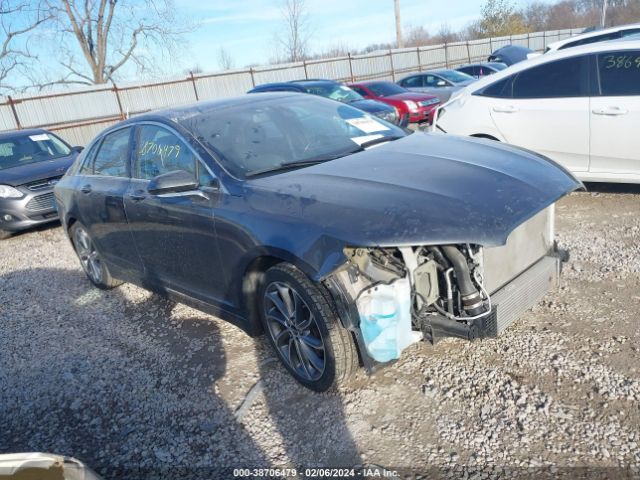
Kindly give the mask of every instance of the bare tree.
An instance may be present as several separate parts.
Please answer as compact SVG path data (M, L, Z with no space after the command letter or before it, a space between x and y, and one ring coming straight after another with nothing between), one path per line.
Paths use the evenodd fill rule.
M172 0L146 0L137 2L133 0L47 0L56 22L58 35L56 46L56 51L63 74L58 78L42 83L41 87L53 84L102 84L114 80L114 76L128 65L134 65L139 73L151 70L157 70L158 57L171 53L183 34L190 29L177 18Z
M39 26L50 18L50 12L40 4L28 1L20 2L8 0L0 0L0 93L12 92L20 88L9 83L9 76L21 68L25 69L37 58L30 52L27 36Z
M282 32L276 33L276 42L281 52L281 56L285 61L294 62L306 59L308 55L308 46L311 35L308 13L305 0L284 0L282 7L282 12L283 22L285 26Z
M221 70L230 70L235 67L235 63L233 57L228 53L224 47L220 47L218 53L218 64Z

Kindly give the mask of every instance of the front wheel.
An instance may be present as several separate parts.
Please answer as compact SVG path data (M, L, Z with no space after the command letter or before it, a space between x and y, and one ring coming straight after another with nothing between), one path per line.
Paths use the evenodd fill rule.
M85 227L78 223L74 223L70 230L70 235L72 243L81 263L83 270L91 282L97 287L101 289L110 289L124 283L115 279L111 276L107 266L96 249L94 243Z
M264 328L271 344L283 364L296 380L306 387L319 392L334 388L347 382L359 366L358 356L351 333L340 325L332 299L326 290L320 285L316 285L302 272L292 265L283 263L275 266L267 271L259 293L261 304L260 312Z

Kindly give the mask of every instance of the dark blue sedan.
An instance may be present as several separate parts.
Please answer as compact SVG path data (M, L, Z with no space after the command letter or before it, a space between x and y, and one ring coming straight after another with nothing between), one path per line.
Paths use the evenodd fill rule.
M291 93L260 93L139 115L107 129L91 142L54 189L63 226L88 278L99 288L111 288L126 281L233 322L253 336L265 332L277 355L294 378L307 387L321 392L346 381L361 364L367 368L398 358L412 342L454 336L469 339L497 335L555 284L559 270L553 235L553 202L581 185L571 174L544 157L493 141L407 131L350 106L317 96Z

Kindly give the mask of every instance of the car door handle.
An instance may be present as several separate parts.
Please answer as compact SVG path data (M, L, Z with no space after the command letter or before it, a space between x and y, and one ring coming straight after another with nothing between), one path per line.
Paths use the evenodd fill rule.
M146 196L143 190L137 190L130 194L129 193L129 198L130 198L135 201L140 201L145 199L147 197Z
M516 106L510 105L505 105L501 106L494 106L493 109L494 112L505 113L514 113L518 111L519 110Z
M593 109L592 113L597 115L614 116L624 115L624 114L628 113L628 110L615 106L609 106L609 107Z
M90 183L85 185L80 188L81 192L87 194L91 192L92 190Z

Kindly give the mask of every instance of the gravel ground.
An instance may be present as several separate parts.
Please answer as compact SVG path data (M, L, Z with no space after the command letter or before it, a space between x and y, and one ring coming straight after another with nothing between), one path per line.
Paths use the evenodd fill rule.
M362 373L349 388L333 394L314 394L298 386L276 361L262 339L252 340L235 327L187 307L165 301L129 284L105 293L90 287L59 225L29 232L0 243L0 452L47 451L78 457L107 478L227 478L214 473L225 467L382 465L388 468L475 478L511 477L543 471L554 476L578 477L578 473L616 479L640 471L640 396L638 315L640 304L640 188L603 185L594 193L575 193L560 202L557 209L558 241L572 252L560 288L496 339L470 343L448 339L433 347L423 343L409 348L400 361L368 378ZM256 399L241 407L250 390Z

